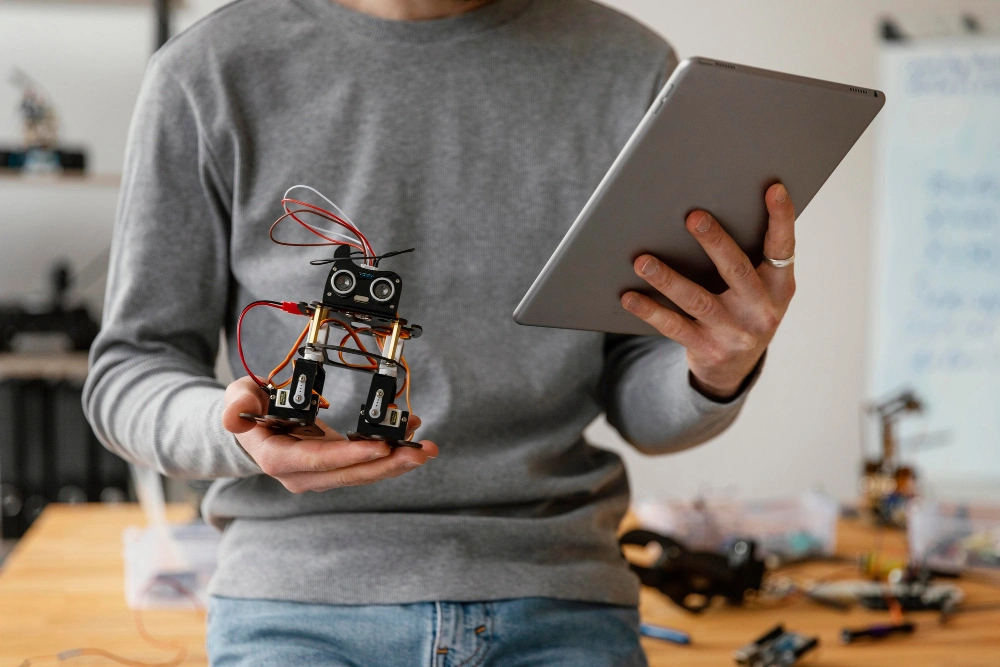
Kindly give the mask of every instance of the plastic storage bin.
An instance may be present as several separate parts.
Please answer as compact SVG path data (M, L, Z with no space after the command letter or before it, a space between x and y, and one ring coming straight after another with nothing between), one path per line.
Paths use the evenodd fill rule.
M911 558L934 570L956 573L968 568L987 568L1000 569L1000 505L947 503L918 500L910 504L907 515L907 530Z
M194 597L204 607L208 600L207 587L218 561L217 553L221 535L215 528L200 521L189 524L171 525L160 524L142 528L133 525L123 532L126 601L131 608L156 609L194 608Z
M830 556L834 554L839 504L834 498L818 493L808 493L795 497L754 501L740 501L722 498L710 498L691 500L663 500L638 503L635 510L642 525L651 530L674 537L691 549L723 552L737 538L751 538L756 541L763 555L789 560Z

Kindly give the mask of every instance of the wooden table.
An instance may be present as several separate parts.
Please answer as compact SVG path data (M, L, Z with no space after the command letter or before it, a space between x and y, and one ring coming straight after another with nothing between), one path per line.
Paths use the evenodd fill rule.
M150 646L138 634L133 613L124 605L121 533L126 526L144 523L137 506L70 506L50 505L15 550L0 573L0 667L16 667L24 658L80 647L103 648L139 661L160 662L168 660L175 652ZM694 638L692 646L677 646L654 640L643 640L651 665L730 665L732 651L782 621L788 628L820 636L821 646L803 664L830 667L878 666L995 667L1000 664L1000 611L959 615L943 627L937 627L936 614L911 614L919 624L917 634L866 645L840 646L838 639L841 627L866 625L887 620L887 614L858 610L847 613L832 611L803 600L776 609L716 607L697 617L682 611L655 591L643 590L641 612L645 620L687 630ZM182 643L190 649L186 665L205 664L203 614L192 611L145 611L142 616L151 634L161 640ZM839 554L851 556L876 545L874 531L844 522L839 541ZM1000 589L985 583L962 582L970 602L1000 600ZM812 564L799 566L793 573L798 577L819 577L835 570L844 572L844 564ZM902 533L885 533L882 543L883 551L900 554L906 552ZM111 665L107 659L81 656L64 665ZM181 521L191 510L171 507L171 520Z
M51 654L74 648L89 647L107 650L131 659L153 663L168 661L177 654L176 650L155 648L143 640L137 629L135 615L126 605L124 591L122 531L129 525L145 525L145 520L137 505L67 505L49 504L15 548L0 571L0 667L16 667L27 657ZM141 618L150 634L158 640L182 644L188 648L187 665L207 665L204 647L204 614L197 611L144 611ZM39 661L41 665L62 664L74 667L89 665L113 665L105 658L85 656L67 662ZM168 518L172 521L184 521L192 515L190 507L169 507Z

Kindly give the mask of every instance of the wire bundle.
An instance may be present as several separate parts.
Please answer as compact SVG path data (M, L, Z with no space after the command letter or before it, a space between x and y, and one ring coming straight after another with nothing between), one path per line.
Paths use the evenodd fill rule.
M269 231L269 237L276 244L293 247L313 247L347 245L356 249L366 256L376 256L375 252L365 236L341 209L337 205L316 189L305 185L294 185L286 191L281 202L285 213L274 222ZM278 240L274 235L277 225L287 218L291 218L308 231L321 238L324 242L314 243L297 243ZM290 193L298 188L311 191L328 203L333 211L290 197ZM299 215L312 215L333 223L350 232L350 236L338 231L321 229L304 221ZM302 207L292 210L291 205Z

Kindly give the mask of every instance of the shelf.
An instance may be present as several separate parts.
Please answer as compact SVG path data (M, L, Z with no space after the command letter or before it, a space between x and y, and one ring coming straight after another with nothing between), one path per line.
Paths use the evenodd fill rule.
M0 8L4 5L58 5L78 7L95 6L102 6L147 7L154 4L155 0L0 0ZM179 8L184 6L184 0L170 0L170 4L172 8Z
M32 174L6 173L0 172L0 187L8 187L12 186L25 187L78 186L118 189L121 182L121 175L109 173L87 173L78 175L61 173L51 174Z

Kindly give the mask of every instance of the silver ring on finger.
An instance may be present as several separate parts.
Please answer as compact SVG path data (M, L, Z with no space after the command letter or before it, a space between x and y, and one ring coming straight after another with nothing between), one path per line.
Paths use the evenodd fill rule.
M794 253L787 258L783 259L775 259L768 257L765 253L764 259L767 263L776 268L786 268L795 263L795 257Z

